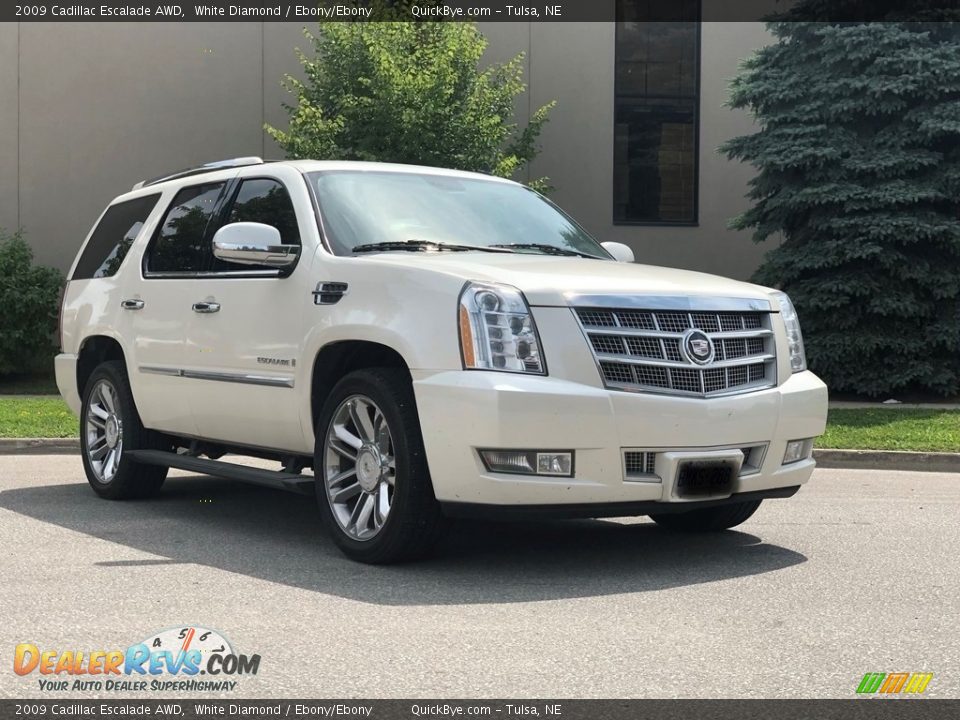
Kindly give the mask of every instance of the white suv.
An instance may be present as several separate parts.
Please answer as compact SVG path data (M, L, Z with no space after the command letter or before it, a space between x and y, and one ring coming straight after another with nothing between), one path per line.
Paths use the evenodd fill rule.
M140 184L111 203L90 233L71 269L61 312L62 353L55 359L59 390L80 418L83 466L96 493L115 500L157 493L170 467L316 493L325 524L344 553L364 562L387 562L421 555L433 543L447 516L584 517L648 515L669 529L722 530L744 522L765 498L790 497L813 473L812 439L825 429L827 387L807 369L798 319L786 294L706 274L636 265L626 246L596 241L547 199L517 183L484 175L431 168L368 163L300 161L266 163L254 157L211 164ZM225 455L251 456L280 463L276 470L218 460Z

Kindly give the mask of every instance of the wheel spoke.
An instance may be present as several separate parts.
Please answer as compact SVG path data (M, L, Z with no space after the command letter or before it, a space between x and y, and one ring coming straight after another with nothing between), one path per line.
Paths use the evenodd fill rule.
M379 520L379 524L383 525L390 510L389 485L385 482L381 482L377 491L377 515Z
M100 385L100 396L110 413L116 414L117 411L112 387L105 383Z
M332 501L337 504L345 503L346 502L360 493L361 489L359 482L353 482L334 491L331 497Z
M336 438L354 450L358 450L362 445L362 440L346 429L346 426L342 424L338 424L334 426L334 433ZM352 459L355 459L355 454Z
M375 441L374 428L369 413L369 406L360 399L355 398L349 406L350 415L357 432L363 440L370 442Z
M118 454L115 448L109 450L104 465L104 475L106 479L114 475L116 468Z
M373 510L375 502L373 495L366 494L361 499L358 505L362 504L362 508L356 523L358 534L364 529L368 527Z
M95 428L99 430L105 430L106 421L95 415L89 413L88 418L88 422Z
M109 450L104 437L97 440L96 447L90 446L88 449L89 456L91 460L100 460L106 455Z
M109 416L109 412L105 409L99 404L95 404L91 403L89 407L90 413L98 419L105 422Z
M328 478L327 482L330 487L333 488L343 483L343 481L355 476L356 472L355 466L338 472L333 476Z

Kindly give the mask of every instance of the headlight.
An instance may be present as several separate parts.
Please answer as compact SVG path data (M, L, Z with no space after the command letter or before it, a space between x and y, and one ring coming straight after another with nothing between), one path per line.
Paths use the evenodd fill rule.
M795 309L788 295L782 292L775 292L774 295L779 303L781 314L786 330L791 368L794 373L806 370L807 366L803 341L799 320Z
M508 285L469 283L460 296L459 323L462 357L465 368L540 374L545 374L545 366L534 321L525 300L519 290Z

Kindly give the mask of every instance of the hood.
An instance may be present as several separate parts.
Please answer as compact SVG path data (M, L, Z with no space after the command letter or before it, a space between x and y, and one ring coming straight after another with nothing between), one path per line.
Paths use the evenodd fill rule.
M457 277L463 280L509 284L521 290L531 306L567 306L576 295L637 295L745 298L770 302L769 290L757 285L705 273L654 266L574 257L560 257L529 254L500 254L477 252L411 253L403 251L363 256L364 261L390 266L414 267Z

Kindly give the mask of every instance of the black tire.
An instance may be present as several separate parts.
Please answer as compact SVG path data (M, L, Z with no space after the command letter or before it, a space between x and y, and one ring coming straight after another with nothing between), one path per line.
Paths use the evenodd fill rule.
M137 464L129 456L127 451L141 449L169 450L170 446L159 433L144 428L135 405L124 364L118 360L101 363L93 372L84 388L80 417L80 435L81 455L86 476L93 490L101 497L113 500L143 498L155 495L161 488L168 472L168 467ZM105 460L93 459L89 451L92 443L96 454L98 447L98 428L91 419L90 405L95 404L101 409L107 404L101 390L105 386L112 389L116 417L120 423L118 459L112 476L107 470Z
M314 465L316 493L322 519L335 544L352 560L371 564L386 564L423 558L433 548L446 524L435 496L427 464L411 380L404 370L393 368L377 368L352 372L340 380L325 401L315 425ZM394 459L393 480L386 491L391 492L388 513L374 536L364 539L352 537L337 518L327 487L328 456L326 439L335 415L349 399L359 397L373 402L385 421L390 439L390 454ZM378 489L368 491L354 489L358 504L369 494L374 513L379 513ZM356 484L360 485L360 457L353 461ZM346 458L343 462L349 470L351 461Z
M689 532L716 532L726 530L741 524L751 517L759 507L762 501L758 500L746 502L734 503L684 512L653 514L649 517L663 527L678 531Z

